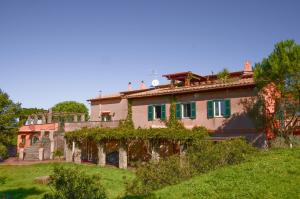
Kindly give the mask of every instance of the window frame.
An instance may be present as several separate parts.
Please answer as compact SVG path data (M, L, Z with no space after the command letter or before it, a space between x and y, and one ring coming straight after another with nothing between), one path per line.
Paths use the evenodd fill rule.
M224 102L228 99L214 99L216 100L212 100L213 104L213 117L216 118L225 118L226 116L226 102ZM218 113L220 114L216 115L216 103L218 103Z
M190 119L192 117L191 102L185 102L180 104L181 106L181 119ZM184 109L185 105L187 109L187 113L189 113L189 115L188 116L184 116L185 111L184 110Z
M153 106L152 104L153 110L153 120L161 120L162 116L162 112L161 114L162 110L162 104L154 104ZM158 117L160 118L156 117L156 113L157 113L156 107L160 107L160 112L159 110L160 114L160 117Z

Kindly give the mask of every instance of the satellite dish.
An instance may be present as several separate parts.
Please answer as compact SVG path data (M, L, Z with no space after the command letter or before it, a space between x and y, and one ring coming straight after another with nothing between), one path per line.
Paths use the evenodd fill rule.
M153 79L155 80L152 80L152 86L155 87L159 85L159 81L157 79Z

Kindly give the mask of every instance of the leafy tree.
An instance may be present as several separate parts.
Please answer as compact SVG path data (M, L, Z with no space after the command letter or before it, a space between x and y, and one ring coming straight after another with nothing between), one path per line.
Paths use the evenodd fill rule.
M84 113L86 119L88 116L88 108L82 103L81 103L74 101L65 101L57 104L53 107L52 106L52 110L53 112L70 113ZM65 118L59 118L59 120L70 120L70 118L69 118L63 117Z
M53 172L53 173L50 177L50 182L49 184L53 192L49 194L45 194L43 198L46 199L103 199L107 198L103 187L100 182L100 175L94 175L92 176L88 175L78 168L76 167L67 168L62 166L55 166Z
M8 94L7 94L0 89L0 156L4 157L6 154L6 147L11 144L15 143L16 134L18 126L18 121L17 119L19 115L21 108L19 103L15 103L11 100L9 98Z
M217 74L218 79L219 79L224 83L226 83L228 80L230 76L229 70L225 68Z
M57 104L53 107L52 106L52 111L56 112L79 113L83 113L88 114L88 110L86 106L82 103L81 103L74 101L65 101Z
M299 119L300 89L300 45L296 44L294 40L285 40L287 41L282 41L276 44L274 50L268 57L263 59L262 62L256 64L254 71L254 79L257 85L259 92L264 93L266 87L272 88L277 91L270 94L274 102L274 113L266 116L266 126L270 127L275 134L282 136L290 143L289 136L293 131ZM259 96L258 101L262 106L266 104L266 100L263 94ZM261 114L268 114L264 110L268 107L259 108Z

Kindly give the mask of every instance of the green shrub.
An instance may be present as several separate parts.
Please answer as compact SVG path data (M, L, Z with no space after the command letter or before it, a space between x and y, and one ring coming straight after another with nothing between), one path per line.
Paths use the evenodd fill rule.
M61 158L64 154L63 149L58 149L53 152L54 157L58 157L60 160Z
M230 164L236 164L244 161L248 154L251 154L256 150L242 139L234 139L215 143L211 141L203 140L198 140L192 143L192 145L188 148L186 156L181 159L177 156L170 157L157 163L153 162L148 163L137 168L135 179L127 185L127 192L132 195L146 195L153 191L169 185L176 184L197 174L204 173L222 166Z
M4 145L0 143L0 162L3 158L4 160L7 156L7 147Z
M126 188L128 193L134 195L145 195L150 193L151 191L159 189L166 186L178 183L184 179L186 179L192 176L193 172L189 169L187 165L180 166L180 160L178 156L173 156L163 160L161 160L158 162L150 162L137 168L136 174L136 178L132 182L128 183Z
M190 164L193 168L195 170L199 173L204 173L222 166L229 164L236 164L241 162L245 160L245 159L248 154L252 154L255 150L255 148L251 146L241 139L233 139L231 140L223 141L215 143L214 142L201 140L194 142L192 146L188 148L187 158Z
M295 147L300 147L300 136L292 135L290 135L289 138L294 148Z
M53 172L53 173L50 177L50 182L49 184L54 193L46 194L44 195L44 199L102 199L107 198L103 187L100 183L100 177L97 175L89 176L79 169L75 167L71 168L70 167L66 168L62 166L55 166Z

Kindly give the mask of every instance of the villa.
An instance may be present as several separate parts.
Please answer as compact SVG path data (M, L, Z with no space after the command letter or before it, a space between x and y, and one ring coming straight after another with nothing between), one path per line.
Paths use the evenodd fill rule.
M250 141L254 141L260 134L246 114L246 109L243 103L247 100L255 96L255 84L253 78L252 68L249 62L245 62L244 70L230 73L227 81L223 81L218 79L217 75L209 75L203 76L190 72L185 72L162 75L170 81L170 83L149 88L145 87L144 82L141 82L140 89L133 90L130 82L128 86L128 90L111 95L97 97L89 100L91 105L91 114L90 121L114 122L125 119L127 115L128 102L131 101L132 111L132 116L135 128L160 128L165 127L165 121L168 120L170 113L170 98L173 97L176 101L176 118L182 122L186 128L192 128L196 126L203 126L207 128L213 137L224 137L241 136L245 137Z

